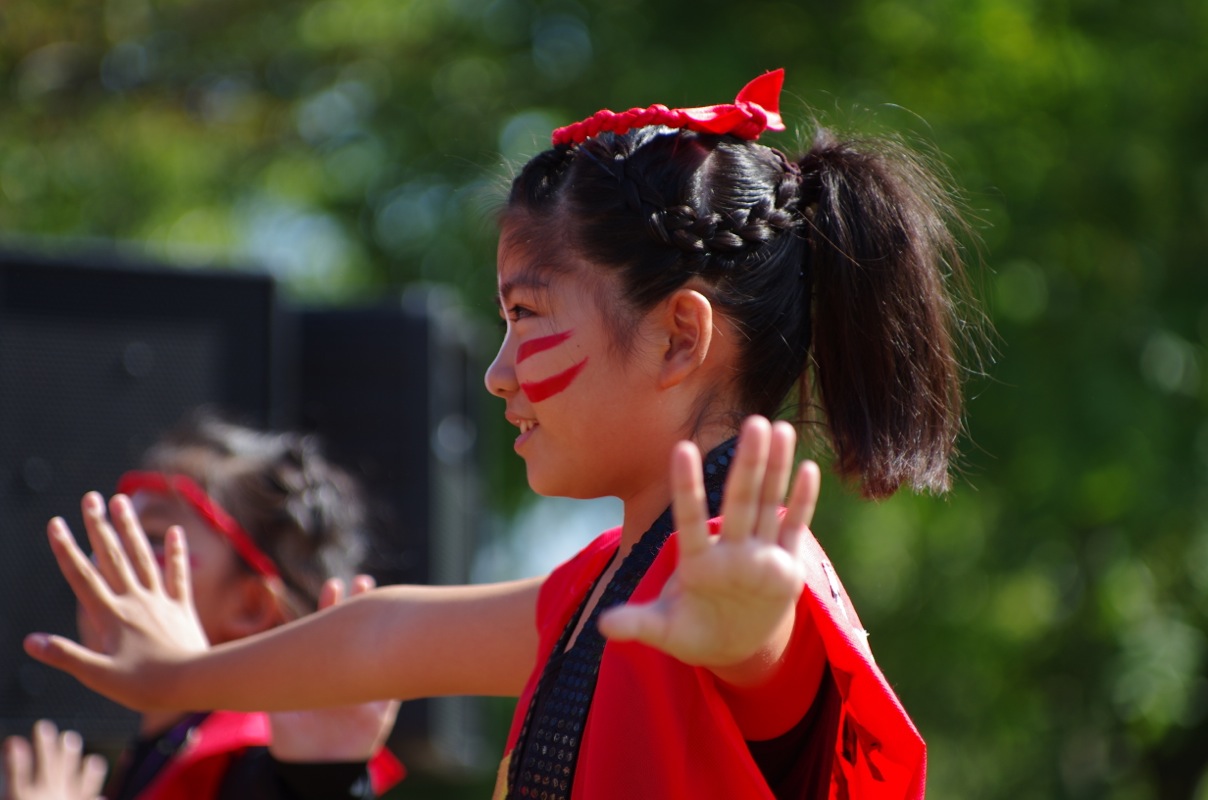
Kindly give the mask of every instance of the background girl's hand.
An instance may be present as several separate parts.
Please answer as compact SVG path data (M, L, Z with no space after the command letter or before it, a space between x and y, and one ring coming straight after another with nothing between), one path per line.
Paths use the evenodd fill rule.
M59 732L54 724L47 720L41 720L34 725L30 741L18 736L11 737L5 742L4 767L6 782L5 800L95 800L101 791L106 771L105 760L97 755L83 755L81 737L74 731Z
M122 495L113 496L109 509L116 527L110 523L101 495L89 492L82 501L82 510L95 564L83 553L62 518L54 518L47 527L50 544L61 571L70 585L97 640L93 647L86 647L60 636L31 633L24 644L30 656L71 674L92 689L130 707L140 710L177 707L170 695L174 666L209 647L192 603L186 542L180 528L170 528L165 539L165 568L162 574L129 499Z
M271 753L277 760L294 762L367 761L383 745L393 726L399 707L398 701L375 701L359 705L270 714L272 733ZM320 597L319 610L333 606L342 600L345 588L339 579L331 579L324 584ZM353 580L351 594L356 596L374 589L374 579L367 575L359 575ZM374 654L366 653L365 658L372 658Z
M723 522L719 536L709 536L700 452L693 443L681 442L672 455L673 508L678 532L679 563L659 598L651 604L623 606L601 615L600 630L611 639L641 641L691 665L709 667L725 679L735 684L754 683L766 676L782 654L792 631L796 602L804 586L805 572L800 553L818 495L819 473L816 465L805 461L798 471L784 516L780 510L792 469L796 435L790 424L753 417L745 421L732 468L727 479L722 506Z

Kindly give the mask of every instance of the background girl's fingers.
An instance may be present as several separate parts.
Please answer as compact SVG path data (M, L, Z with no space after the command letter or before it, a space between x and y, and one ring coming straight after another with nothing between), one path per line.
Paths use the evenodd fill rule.
M76 731L68 729L64 730L59 733L59 747L61 752L67 756L72 763L78 763L83 749L83 740L80 734Z
M820 487L820 471L818 465L812 461L804 461L799 466L789 499L786 513L781 528L780 545L791 554L798 553L815 510Z
M110 514L116 524L121 543L133 568L133 572L143 587L156 591L161 585L161 572L134 508L128 497L119 494L112 497L110 501Z
M56 516L48 525L48 536L52 552L61 571L79 602L91 620L98 622L104 618L113 601L113 595L108 584L98 572L92 561L81 551L65 522Z
M81 766L80 783L84 796L89 798L99 796L103 789L107 768L106 760L101 756L94 754L90 754L83 759Z
M323 610L339 603L343 599L344 593L344 584L341 578L328 578L323 584L320 591L317 606L318 610Z
M769 449L764 479L761 489L758 516L754 525L755 536L762 541L769 543L777 543L781 522L780 509L785 497L793 467L793 459L797 436L791 424L783 421L777 421L771 425Z
M191 588L191 572L189 567L187 543L181 526L172 526L166 532L164 542L164 558L165 562L164 585L168 596L191 607L193 604Z
M135 580L125 552L107 517L103 499L97 492L89 492L84 496L81 505L85 526L98 570L115 593L120 594L124 593L133 585Z
M58 766L56 755L59 731L52 721L41 719L34 724L31 736L34 754L33 758L34 762L33 771L35 780L43 779ZM55 767L50 766L52 761L56 762Z
M708 546L707 519L708 515L702 476L701 456L697 447L689 442L681 442L673 449L671 466L673 523L678 533L680 555L701 551Z
M33 762L33 753L30 743L21 736L12 736L5 740L4 755L4 772L7 784L10 788L23 789L27 788L32 778Z
M769 448L770 426L765 417L751 416L744 421L738 444L734 463L727 478L724 491L722 511L724 517L721 534L722 540L743 541L750 537L759 512L760 492L763 483Z
M359 574L353 578L351 592L351 596L356 596L370 591L376 587L376 581L371 575L363 574Z

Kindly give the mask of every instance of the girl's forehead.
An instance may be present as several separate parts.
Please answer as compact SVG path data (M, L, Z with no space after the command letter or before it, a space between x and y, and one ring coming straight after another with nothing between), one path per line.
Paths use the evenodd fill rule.
M580 278L577 266L553 253L542 252L532 247L510 247L505 249L501 246L497 262L497 280L500 297L505 299L513 290L520 289L531 291L548 291L556 287L564 288Z
M155 492L138 491L130 498L136 513L144 526L149 532L153 530L161 535L170 525L180 525L192 533L201 527L210 532L209 526L199 518L190 505L179 497Z

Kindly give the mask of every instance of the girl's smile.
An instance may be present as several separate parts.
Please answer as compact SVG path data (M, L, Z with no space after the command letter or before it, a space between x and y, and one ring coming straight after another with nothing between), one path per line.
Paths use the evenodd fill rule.
M498 253L499 304L506 334L484 380L489 391L506 401L505 419L519 429L513 448L525 461L530 486L540 494L574 497L631 496L635 487L648 487L658 479L645 474L635 480L633 441L647 445L667 435L655 398L659 360L640 336L634 348L617 348L614 338L615 323L601 309L619 304L619 289L614 278L572 258L564 258L552 267L530 258L528 245L512 241L505 226ZM658 474L665 472L665 460L658 459Z

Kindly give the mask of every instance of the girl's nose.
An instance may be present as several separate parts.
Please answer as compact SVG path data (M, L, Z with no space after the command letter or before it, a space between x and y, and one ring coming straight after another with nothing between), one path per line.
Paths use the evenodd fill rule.
M513 351L509 338L505 338L495 358L486 371L484 379L486 388L492 394L502 398L506 398L517 391L518 385L515 377Z

